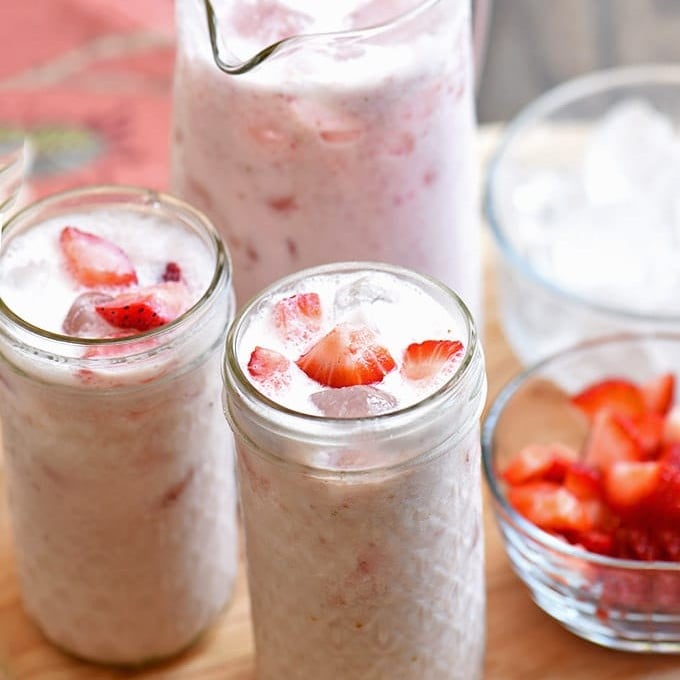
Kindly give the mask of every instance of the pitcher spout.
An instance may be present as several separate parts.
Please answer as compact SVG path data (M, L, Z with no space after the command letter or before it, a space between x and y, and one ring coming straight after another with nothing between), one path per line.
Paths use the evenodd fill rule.
M222 37L219 18L211 0L203 0L205 8L211 50L215 64L221 71L230 75L238 75L247 73L271 58L278 57L295 52L303 46L322 45L326 48L345 49L353 44L372 39L398 29L414 21L423 16L436 5L441 4L442 0L424 0L409 7L413 2L404 4L403 0L396 5L401 8L396 14L373 24L347 30L337 30L294 34L273 42L246 59L238 57Z

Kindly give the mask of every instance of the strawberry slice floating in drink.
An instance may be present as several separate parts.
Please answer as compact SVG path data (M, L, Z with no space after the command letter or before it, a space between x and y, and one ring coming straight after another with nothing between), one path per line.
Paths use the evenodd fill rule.
M322 385L330 387L346 387L354 385L365 385L379 382L390 372L396 368L396 363L387 349L380 344L378 337L370 328L346 323L341 323L324 336L296 361L297 366L309 377Z
M272 312L274 323L280 335L286 340L296 340L303 341L308 340L321 329L322 312L320 299L318 293L312 292L310 293L302 293L281 299L275 305Z
M462 356L464 348L460 341L442 340L427 340L420 343L412 343L405 350L402 369L403 374L410 380L421 380L433 377L439 373L448 362Z
M146 331L166 324L176 319L189 308L190 302L186 286L180 282L167 282L141 288L131 292L121 294L108 301L95 306L97 313L110 324L118 328Z
M258 346L253 351L249 360L247 368L248 372L252 377L261 382L268 382L275 386L281 386L289 384L291 363L285 356L273 350Z
M126 286L137 283L137 276L134 268L127 254L119 247L107 240L99 236L67 225L60 233L59 244L66 261L66 268L77 281L86 287L109 286Z
M177 282L182 280L182 274L180 266L174 261L171 261L166 264L166 266L162 276L162 282Z

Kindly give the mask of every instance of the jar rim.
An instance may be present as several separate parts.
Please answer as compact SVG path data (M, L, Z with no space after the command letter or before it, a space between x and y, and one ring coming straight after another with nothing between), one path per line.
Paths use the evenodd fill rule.
M310 443L326 444L330 441L348 442L366 435L388 432L394 437L424 423L423 416L460 395L468 385L483 376L483 360L474 321L466 305L456 293L436 279L400 266L376 262L356 261L328 264L306 269L283 278L266 288L242 307L228 331L222 368L226 395L225 412L233 427L240 429L228 412L230 395L238 398L256 417L257 421L272 431ZM460 313L465 327L464 354L456 369L443 384L414 403L398 409L377 415L348 418L335 418L302 412L285 406L267 397L246 376L238 359L237 347L248 317L264 299L280 290L291 289L295 283L309 277L337 273L367 273L371 271L392 274L420 286L426 291L436 291L450 301ZM485 394L483 389L478 409L473 409L478 419Z
M177 330L189 325L221 288L229 288L232 276L232 268L230 256L216 230L207 216L189 204L171 195L148 188L130 185L103 184L75 188L55 193L29 204L10 217L2 227L1 235L0 256L7 239L27 221L32 219L47 209L56 209L58 214L62 205L64 214L88 206L87 201L92 201L91 208L116 207L125 208L164 209L169 217L181 215L198 228L196 232L206 238L214 253L215 267L209 284L199 299L177 318L162 326L122 338L82 338L49 331L29 322L10 308L0 295L0 333L8 335L36 353L56 356L60 362L82 362L82 356L72 356L73 352L94 347L126 347L147 339L161 339L175 334ZM124 360L129 359L131 354L142 358L151 351L157 351L158 345L152 349L128 354L123 352L117 359ZM38 348L46 342L50 344L50 351L42 353ZM103 357L94 356L90 360L95 362Z

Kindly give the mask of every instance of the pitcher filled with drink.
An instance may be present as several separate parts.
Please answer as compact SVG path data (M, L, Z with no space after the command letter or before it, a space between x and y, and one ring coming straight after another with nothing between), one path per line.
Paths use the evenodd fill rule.
M174 84L173 191L206 212L213 219L233 255L236 291L240 304L280 276L312 265L341 260L377 260L403 265L440 279L456 290L476 313L480 303L480 248L477 212L474 98L469 0L346 0L338 3L315 0L177 0L179 46Z

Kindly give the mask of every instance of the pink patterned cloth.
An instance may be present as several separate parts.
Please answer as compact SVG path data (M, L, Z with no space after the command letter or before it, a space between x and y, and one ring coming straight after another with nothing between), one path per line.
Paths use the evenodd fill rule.
M24 133L29 134L35 154L30 179L31 195L35 197L78 185L110 182L142 185L160 189L167 188L171 82L174 53L172 0L140 0L115 4L107 0L32 0L28 2L6 2L0 23L0 151Z

